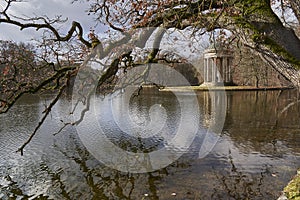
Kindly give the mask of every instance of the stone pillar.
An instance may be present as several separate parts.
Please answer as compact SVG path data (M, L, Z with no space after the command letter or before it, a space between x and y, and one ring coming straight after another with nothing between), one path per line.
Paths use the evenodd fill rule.
M206 59L207 63L206 61L206 75L205 73L206 78L206 82L209 82L209 59Z
M227 78L226 82L231 82L231 77L230 72L231 74L230 70L231 72L230 65L230 60L231 59L227 58Z
M204 82L208 82L208 67L209 61L206 57L205 59L205 64L204 69L205 67L204 76Z
M224 61L224 82L227 82L228 78L228 60L226 59L224 59L225 63Z
M230 57L228 57L228 66L229 72L228 70L229 78L228 82L231 83L232 81L231 67L232 65L232 58Z
M211 64L211 82L214 84L216 81L215 70L216 72L216 60L217 59L213 58Z
M208 66L207 64L208 68L208 71L207 69L208 74L207 72L208 77L207 78L207 82L211 82L211 70L212 72L211 63L211 59L208 59Z

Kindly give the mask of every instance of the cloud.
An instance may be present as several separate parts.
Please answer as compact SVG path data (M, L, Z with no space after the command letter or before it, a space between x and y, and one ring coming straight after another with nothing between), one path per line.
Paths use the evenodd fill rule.
M57 0L32 0L30 1L22 2L13 4L9 11L10 14L17 16L23 17L46 16L50 18L54 18L56 16L62 15L62 17L68 19L67 23L58 25L57 26L62 32L66 32L70 28L72 21L77 21L81 23L86 33L89 31L90 27L92 27L95 23L92 16L88 16L86 12L88 8L88 3L77 3L71 4L71 0L63 0L65 1ZM37 37L41 35L42 31L37 32L34 29L22 31L18 28L11 25L4 24L0 24L0 39L3 40L26 41Z

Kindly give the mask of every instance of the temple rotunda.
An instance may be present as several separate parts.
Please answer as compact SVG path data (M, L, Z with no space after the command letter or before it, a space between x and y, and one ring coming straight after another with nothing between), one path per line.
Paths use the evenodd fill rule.
M202 85L214 86L215 85L229 85L233 84L232 77L232 63L234 55L233 56L233 51L225 48L220 45L214 45L205 50L204 53L204 58L203 77L204 81Z

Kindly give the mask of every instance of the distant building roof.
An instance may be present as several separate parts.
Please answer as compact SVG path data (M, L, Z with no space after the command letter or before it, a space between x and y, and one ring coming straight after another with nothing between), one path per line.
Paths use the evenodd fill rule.
M233 50L231 50L226 44L226 46L219 42L215 42L217 43L212 43L204 52L204 54L209 55L206 57L216 57L214 56L220 57L224 57L222 56L226 57L230 56L231 58L233 55Z
M210 53L222 51L226 51L224 52L228 51L228 53L231 52L232 52L232 51L229 46L224 44L220 42L213 42L215 43L211 43L208 48L203 52L206 53Z

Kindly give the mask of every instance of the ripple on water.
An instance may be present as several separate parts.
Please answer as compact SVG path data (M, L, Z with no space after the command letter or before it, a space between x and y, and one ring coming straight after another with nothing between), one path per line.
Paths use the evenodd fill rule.
M249 192L250 199L273 199L294 174L296 169L299 165L299 146L296 142L298 137L297 133L281 134L277 133L278 140L275 149L269 139L269 132L258 132L254 129L246 131L240 127L235 121L254 121L247 118L252 116L244 113L238 116L240 110L246 110L252 106L249 102L243 106L244 99L238 99L239 110L232 110L238 107L233 106L228 114L232 119L227 127L228 132L222 135L210 153L204 158L199 159L197 155L201 146L204 134L198 136L187 152L172 164L158 172L134 175L117 172L102 165L88 153L76 135L74 128L68 128L55 137L51 134L56 131L59 126L59 116L53 113L32 141L26 148L23 157L14 152L27 138L30 132L38 122L40 118L40 114L44 108L43 103L32 100L27 104L18 104L12 112L0 116L0 185L5 186L4 190L0 187L0 198L6 198L5 193L12 194L19 189L26 195L47 195L52 199L77 199L81 198L92 199L93 192L98 192L101 197L110 196L112 200L125 198L123 193L130 191L133 195L131 199L140 199L144 197L139 195L148 194L151 198L156 195L158 200L164 193L164 199L173 198L171 193L176 193L176 198L183 199L187 198L196 199L218 199L231 198L233 194L242 198L245 192ZM159 149L165 142L164 137L155 136L145 139L139 140L121 132L112 124L108 124L106 135L119 146L132 147L151 150ZM167 128L176 128L179 120L171 118L166 124ZM170 111L175 110L169 115L175 115L177 111L170 103ZM13 181L5 179L8 174ZM60 104L60 109L64 109L64 104ZM257 139L252 135L261 136ZM185 150L178 148L178 152ZM9 186L15 190L9 190ZM190 197L186 194L195 195ZM256 109L257 105L251 107ZM272 113L267 115L273 117ZM161 102L167 104L170 102ZM264 120L263 116L260 121Z

